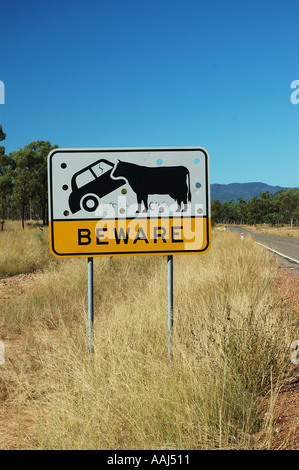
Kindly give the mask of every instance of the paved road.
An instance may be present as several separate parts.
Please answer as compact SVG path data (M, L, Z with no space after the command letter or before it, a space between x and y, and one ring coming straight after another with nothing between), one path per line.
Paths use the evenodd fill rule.
M229 227L229 231L233 232L242 233L246 236L253 236L260 244L264 245L277 252L283 255L296 261L299 263L299 239L295 238L277 236L273 236L262 234L256 233L242 227Z

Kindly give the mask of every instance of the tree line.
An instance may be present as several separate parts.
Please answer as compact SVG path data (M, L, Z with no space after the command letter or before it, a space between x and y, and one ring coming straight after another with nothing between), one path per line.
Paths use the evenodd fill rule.
M23 229L27 220L42 220L43 225L48 225L48 195L47 172L47 158L50 151L59 145L51 145L49 141L35 141L6 156L4 146L0 146L0 226L2 231L6 219L21 220ZM230 200L222 203L218 200L212 200L211 208L212 223L234 223L255 225L261 223L276 225L285 223L293 225L299 223L299 189L280 190L274 194L267 192L259 193L259 197L254 197L248 201L238 198L237 202ZM2 125L0 123L0 141L5 140L6 135L3 131Z
M47 159L49 152L53 149L58 147L58 145L51 145L49 141L37 141L31 143L16 151L5 155L5 146L0 146L0 227L3 232L5 219L14 219L22 221L22 227L24 228L26 220L42 220L44 226L48 224L48 195L47 172ZM0 141L5 140L6 135L3 130L1 123L0 125Z
M289 189L287 190L281 190L272 195L269 191L259 193L259 197L255 196L247 201L240 197L235 203L232 199L222 203L218 200L213 200L211 204L211 211L212 223L222 223L226 224L230 223L256 225L265 223L271 225L288 224L292 227L299 224L299 189Z

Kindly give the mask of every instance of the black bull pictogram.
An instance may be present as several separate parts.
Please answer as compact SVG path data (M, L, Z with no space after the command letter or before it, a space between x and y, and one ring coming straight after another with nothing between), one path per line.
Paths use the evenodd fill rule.
M146 211L148 211L148 198L149 194L167 194L177 202L178 206L177 211L181 210L182 203L185 211L187 203L191 202L190 181L190 177L189 170L183 166L159 167L146 167L131 163L125 162L119 160L111 174L111 178L124 178L136 194L138 206L138 211L140 211L143 203Z
M87 211L95 211L99 204L99 199L119 188L127 182L137 196L138 210L137 212L141 212L143 202L144 205L144 212L148 211L148 197L150 194L163 195L168 195L178 203L177 211L186 210L187 203L191 202L190 181L190 176L189 171L186 167L182 166L148 167L118 160L115 165L111 162L104 159L101 159L96 162L82 169L73 175L71 184L72 188L72 192L69 197L69 206L72 213L78 212L82 208ZM79 188L77 184L77 178L84 173L88 173L92 181ZM107 163L110 169L99 176L94 171L96 167L101 168L102 163Z

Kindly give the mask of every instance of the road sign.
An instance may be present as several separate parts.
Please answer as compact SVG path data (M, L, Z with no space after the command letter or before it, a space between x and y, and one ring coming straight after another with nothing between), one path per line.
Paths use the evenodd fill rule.
M210 248L210 204L209 159L208 153L201 147L188 148L173 148L91 149L54 149L48 157L50 248L54 255L60 257L80 257L201 253Z

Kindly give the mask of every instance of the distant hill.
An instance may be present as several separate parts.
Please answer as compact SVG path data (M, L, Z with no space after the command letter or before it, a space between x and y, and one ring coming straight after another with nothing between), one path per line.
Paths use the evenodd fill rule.
M211 200L218 199L221 203L226 201L232 199L236 202L239 197L243 198L246 201L250 199L255 196L258 197L260 192L268 191L272 194L283 189L289 189L278 186L274 186L268 185L264 183L258 182L254 182L250 183L242 183L220 184L211 184Z

